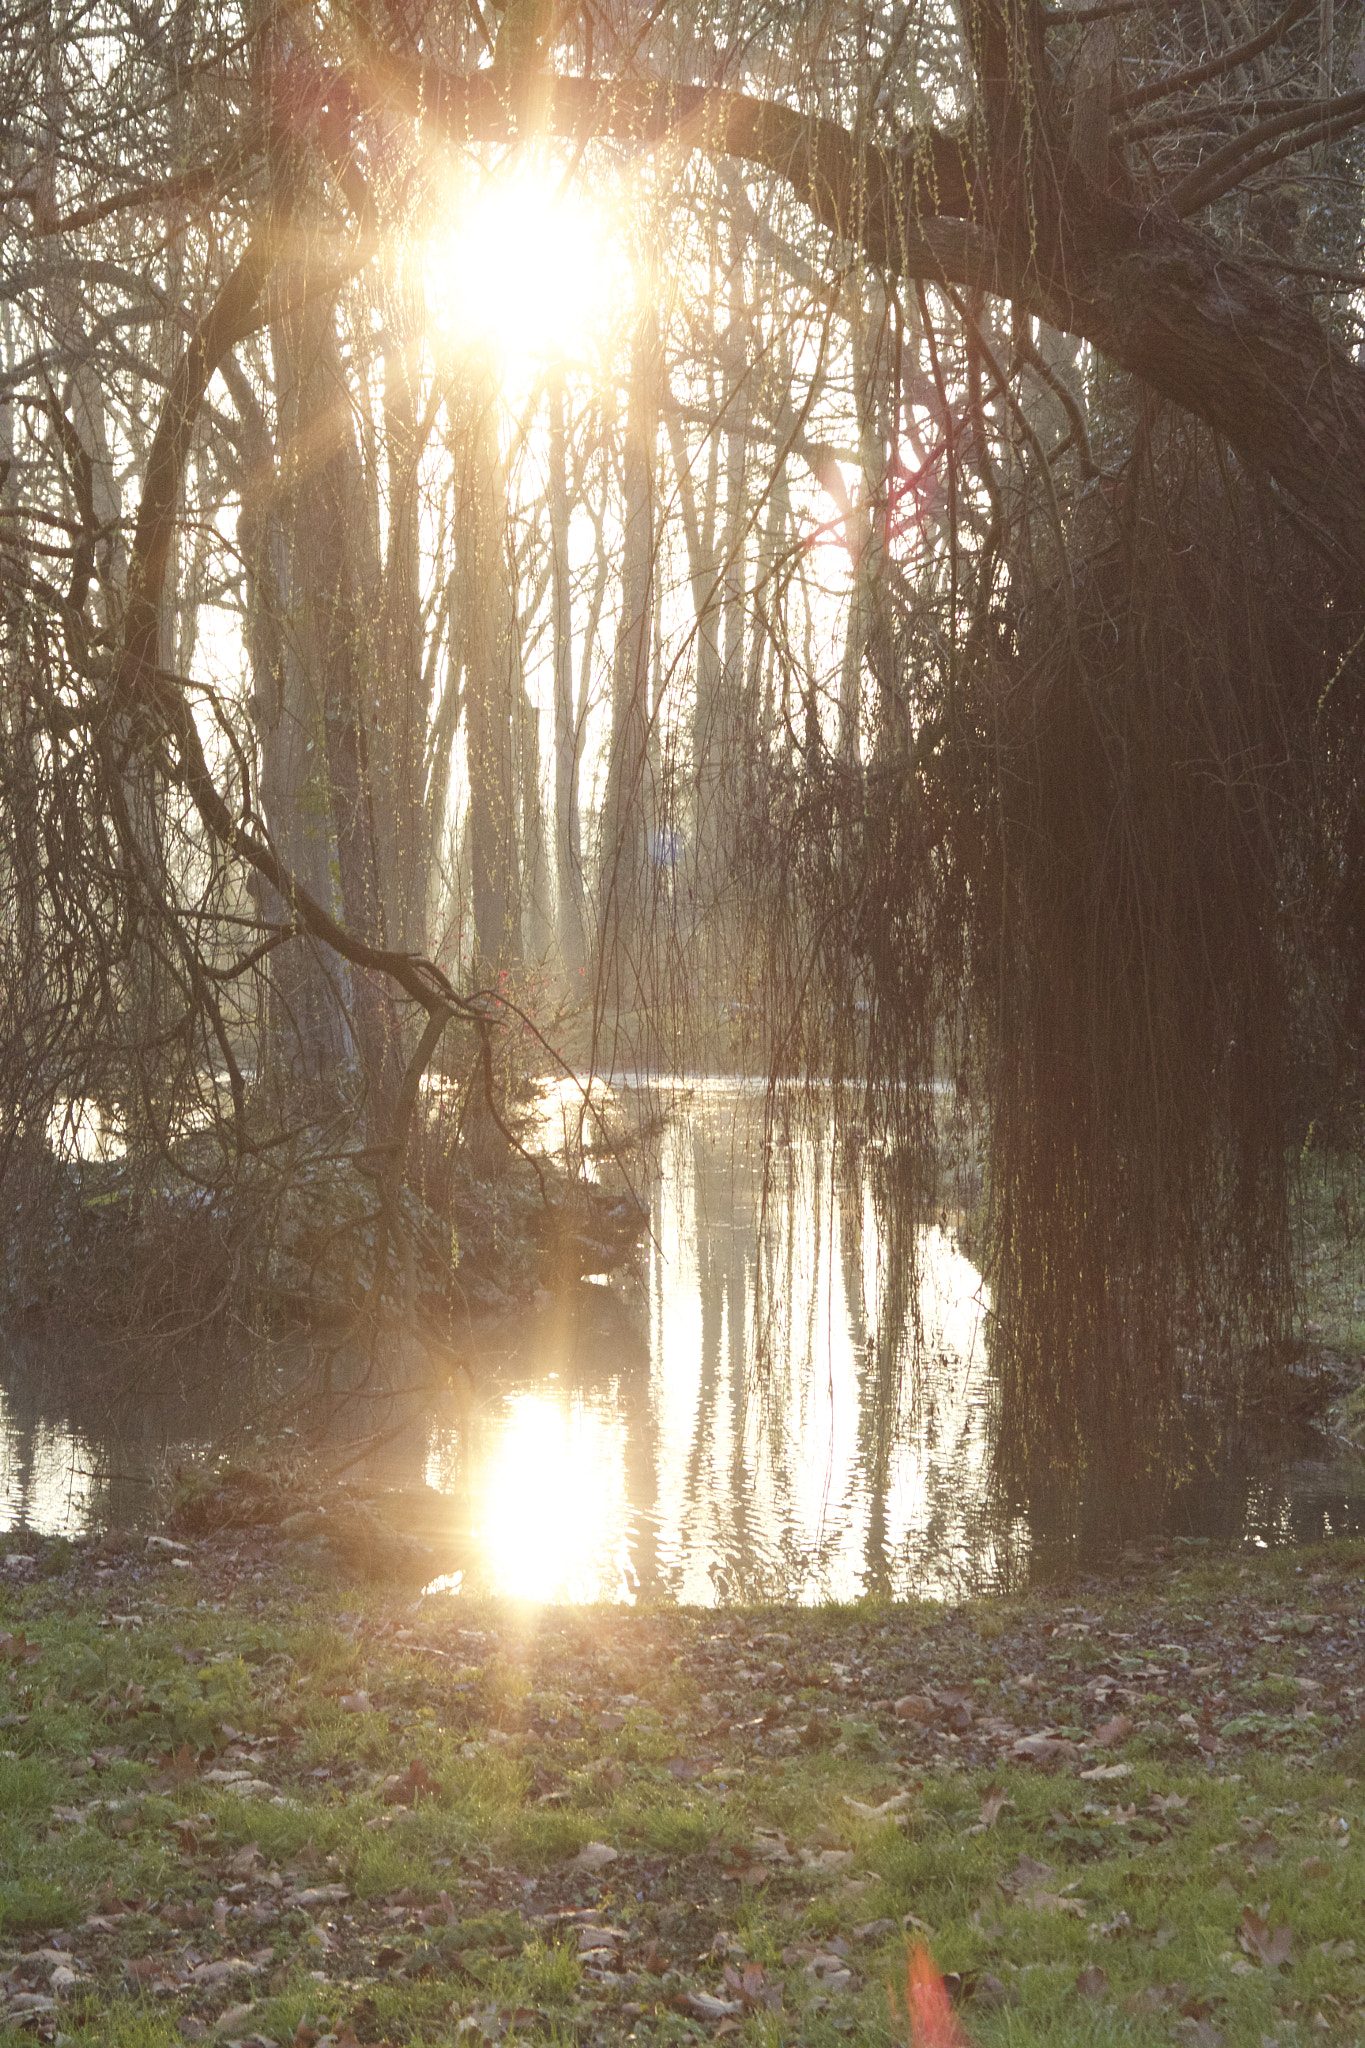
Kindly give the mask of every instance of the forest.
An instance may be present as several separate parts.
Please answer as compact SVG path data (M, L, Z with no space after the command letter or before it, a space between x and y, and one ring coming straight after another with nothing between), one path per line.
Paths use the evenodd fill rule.
M979 1131L979 1252L993 1293L992 1349L1020 1465L1151 1419L1193 1372L1226 1377L1294 1330L1293 1162L1309 1139L1356 1156L1365 1073L1365 821L1359 771L1365 666L1365 11L1358 0L1116 0L1076 8L1026 0L313 0L15 0L0 35L0 1162L7 1303L142 1333L328 1313L441 1350L467 1314L469 1245L521 1230L552 1274L642 1219L587 1178L594 1076L747 1067L778 1086L831 1091L903 1216L934 1210ZM545 1075L581 1086L568 1160L542 1158L526 1131L527 1088Z

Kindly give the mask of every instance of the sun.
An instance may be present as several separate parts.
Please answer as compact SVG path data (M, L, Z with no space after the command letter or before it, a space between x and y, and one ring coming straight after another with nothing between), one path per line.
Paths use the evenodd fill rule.
M435 320L448 343L482 346L501 359L553 360L580 357L609 331L634 302L634 284L623 243L608 212L581 195L562 191L562 179L553 164L523 162L517 168L486 176L455 199L449 229L433 238L428 247L428 295Z

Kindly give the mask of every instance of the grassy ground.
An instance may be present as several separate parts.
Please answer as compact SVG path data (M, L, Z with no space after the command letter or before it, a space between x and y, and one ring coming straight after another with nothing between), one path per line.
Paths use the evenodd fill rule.
M166 1538L30 1546L0 1563L0 2041L40 2038L143 2048L189 2040L482 2043L514 2035L560 2043L903 2041L907 1936L929 1940L979 2048L1092 2041L1260 2048L1365 2040L1365 1544L1247 1558L1155 1551L1121 1579L961 1607L738 1611L515 1610L338 1581L315 1548L239 1528L174 1548Z

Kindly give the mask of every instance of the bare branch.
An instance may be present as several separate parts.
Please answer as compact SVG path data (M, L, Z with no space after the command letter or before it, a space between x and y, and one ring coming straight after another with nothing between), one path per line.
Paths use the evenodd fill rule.
M1312 11L1314 0L1290 0L1290 4L1265 32L1203 64L1152 82L1119 97L1111 105L1111 114L1129 112L1168 95L1192 89L1237 68L1281 40L1296 24Z

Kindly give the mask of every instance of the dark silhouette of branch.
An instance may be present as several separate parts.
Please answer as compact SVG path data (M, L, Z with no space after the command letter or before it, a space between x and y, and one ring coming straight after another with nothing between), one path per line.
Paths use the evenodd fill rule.
M1365 90L1333 100L1313 102L1232 139L1178 184L1169 197L1173 210L1183 217L1202 209L1266 166L1365 122ZM1272 147L1267 147L1276 136L1282 138Z
M1144 85L1118 97L1111 104L1111 114L1129 112L1172 94L1193 89L1246 63L1279 41L1313 9L1314 0L1290 0L1290 5L1264 32L1202 64Z

